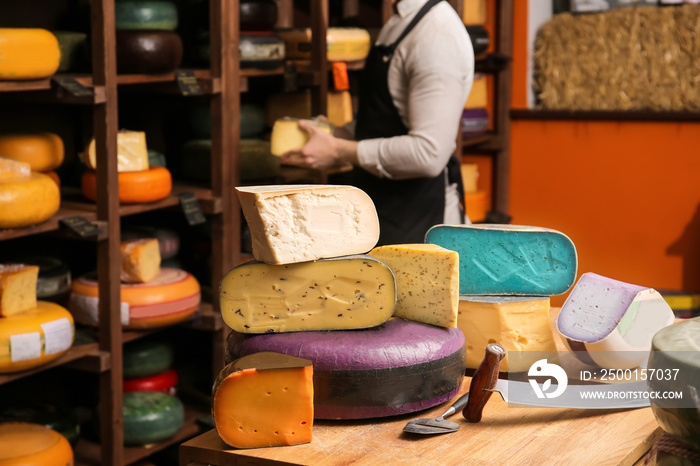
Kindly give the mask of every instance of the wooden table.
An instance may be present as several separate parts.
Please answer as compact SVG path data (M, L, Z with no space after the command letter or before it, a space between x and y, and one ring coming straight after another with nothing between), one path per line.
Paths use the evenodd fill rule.
M401 431L408 420L420 417L437 417L448 407L449 403L430 410L398 417L361 421L315 421L312 443L293 446L240 450L225 446L214 429L180 445L180 466L207 464L219 466L246 465L370 465L384 466L405 465L586 465L634 465L646 454L661 433L650 408L631 410L583 410L544 408L511 408L495 393L485 407L482 422L475 424L467 423L460 413L448 418L461 426L458 432L433 436L408 435ZM461 392L468 391L470 378L466 377Z

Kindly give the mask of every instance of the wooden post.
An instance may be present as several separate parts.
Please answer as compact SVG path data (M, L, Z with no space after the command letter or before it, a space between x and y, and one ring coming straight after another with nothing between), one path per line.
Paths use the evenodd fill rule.
M510 164L510 120L512 73L512 65L509 64L495 76L495 93L494 114L495 129L498 134L498 144L499 150L494 159L494 210L505 214L509 214ZM497 0L497 19L496 23L497 37L496 50L502 54L512 58L513 50L513 0Z
M312 93L312 113L314 116L320 114L327 115L328 73L329 69L327 57L327 41L328 19L329 11L328 4L328 0L315 0L311 2L311 21L312 39L311 62L311 68L317 74L318 82Z

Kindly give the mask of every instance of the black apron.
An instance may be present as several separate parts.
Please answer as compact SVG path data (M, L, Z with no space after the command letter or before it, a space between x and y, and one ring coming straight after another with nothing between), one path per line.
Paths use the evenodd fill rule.
M445 198L446 189L444 171L434 178L417 178L402 180L394 180L378 177L359 167L355 167L352 174L352 184L366 192L375 203L380 223L380 237L378 245L409 243L423 243L428 229L433 226L444 222ZM408 128L404 125L391 96L388 85L388 73L393 54L399 44L431 8L442 0L430 0L421 9L395 42L389 46L376 45L371 49L361 76L356 134L358 140L399 136L408 134ZM464 199L460 167L460 162L453 155L447 165L449 182L458 184L460 199Z

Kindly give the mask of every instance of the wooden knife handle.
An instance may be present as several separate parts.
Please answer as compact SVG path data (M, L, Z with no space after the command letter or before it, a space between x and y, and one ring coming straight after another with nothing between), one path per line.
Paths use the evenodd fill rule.
M493 343L486 346L485 357L476 370L472 378L469 391L470 395L467 403L462 413L466 420L470 422L479 422L482 417L482 412L485 405L492 393L489 389L493 389L497 383L501 361L506 357L506 350L498 344Z

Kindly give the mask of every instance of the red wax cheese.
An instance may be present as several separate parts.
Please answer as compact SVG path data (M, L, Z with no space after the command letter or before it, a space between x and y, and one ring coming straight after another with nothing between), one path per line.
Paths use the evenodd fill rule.
M405 414L429 408L445 402L454 397L460 389L466 365L465 338L460 328L442 328L398 318L394 318L379 326L363 330L317 331L248 335L232 332L227 340L227 361L266 350L311 360L314 367L314 413L316 419L361 419Z
M215 383L213 392L212 415L217 432L223 441L236 448L251 448L303 444L311 441L314 412L313 397L313 370L311 362L304 359L271 352L261 352L241 358L227 365L221 372Z

